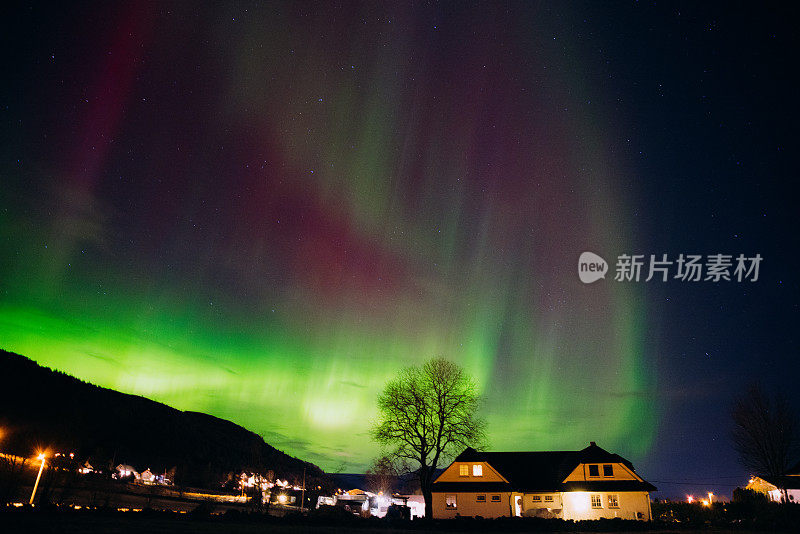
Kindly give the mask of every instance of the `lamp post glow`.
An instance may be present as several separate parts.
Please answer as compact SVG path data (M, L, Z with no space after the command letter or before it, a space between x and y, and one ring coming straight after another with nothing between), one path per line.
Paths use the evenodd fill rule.
M38 486L45 464L45 453L40 453L37 458L41 461L41 465L34 485L29 504L33 505L35 496Z
M304 466L303 475L303 483L301 495L300 511L302 514L303 510L304 503L305 487L305 483L306 469Z

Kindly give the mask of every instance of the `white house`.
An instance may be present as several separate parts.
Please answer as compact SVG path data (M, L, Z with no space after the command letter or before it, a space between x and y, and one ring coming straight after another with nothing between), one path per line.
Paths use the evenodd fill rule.
M625 519L652 520L649 493L657 488L640 478L628 460L608 452L593 443L579 451L511 452L479 452L467 447L433 483L433 518L453 518L459 516L480 516L486 518L517 516L555 517L570 520L581 520L619 517Z
M764 493L773 501L778 502L782 502L782 492L774 482L781 482L785 488L789 502L800 503L800 462L797 465L788 471L786 475L782 477L780 481L774 480L769 480L755 476L751 477L746 488L752 490Z

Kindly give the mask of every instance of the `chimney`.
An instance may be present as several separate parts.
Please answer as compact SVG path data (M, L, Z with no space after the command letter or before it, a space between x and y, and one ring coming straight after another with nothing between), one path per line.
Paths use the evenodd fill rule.
M596 443L597 442L591 441L590 444L590 446L596 447L597 446Z

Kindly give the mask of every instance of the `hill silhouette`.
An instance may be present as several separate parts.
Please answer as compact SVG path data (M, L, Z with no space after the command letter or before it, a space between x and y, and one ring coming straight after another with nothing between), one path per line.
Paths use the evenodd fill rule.
M39 449L75 453L80 461L89 460L95 468L107 468L122 463L159 473L176 467L175 479L178 484L209 487L218 486L228 473L273 471L276 477L299 483L305 469L308 482L321 483L326 477L319 467L288 455L266 443L260 436L234 423L202 413L179 410L143 397L123 393L84 382L72 376L43 367L21 355L0 349L0 451L30 457Z

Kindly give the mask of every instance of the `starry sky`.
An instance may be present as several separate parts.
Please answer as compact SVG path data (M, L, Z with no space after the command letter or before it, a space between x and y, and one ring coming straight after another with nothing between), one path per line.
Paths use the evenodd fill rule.
M581 449L591 440L626 457L668 497L709 490L723 495L747 481L729 441L731 401L753 380L788 394L797 408L798 251L796 191L797 103L791 68L797 57L796 15L783 6L644 2L400 3L103 2L74 4L19 3L4 12L0 108L0 346L96 384L236 421L283 450L331 470L362 471L380 449L367 437L379 390L401 368L440 355L457 362L478 380L492 450ZM620 254L720 254L763 256L758 281L615 281L614 264ZM578 256L592 250L611 263L607 278L585 285L577 277Z

